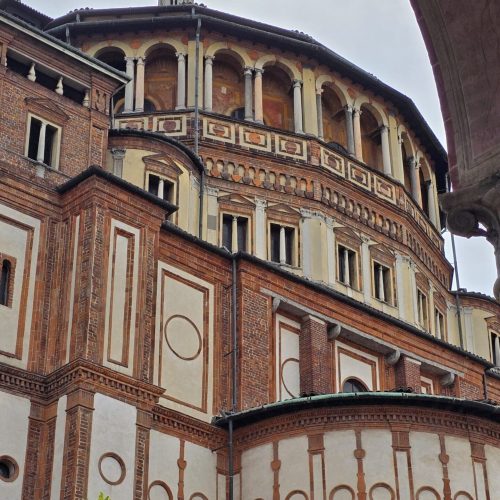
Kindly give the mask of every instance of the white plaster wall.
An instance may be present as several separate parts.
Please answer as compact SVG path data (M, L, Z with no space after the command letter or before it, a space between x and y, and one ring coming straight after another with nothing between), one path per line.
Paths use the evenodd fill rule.
M213 328L214 302L213 285L179 269L160 262L158 266L157 308L156 323L156 345L160 347L156 350L155 363L155 382L166 389L165 395L159 399L162 405L206 421L212 418L214 333ZM200 287L207 291L206 297ZM209 320L205 326L205 318ZM206 403L206 410L202 407ZM164 326L168 323L167 330Z
M17 259L14 277L14 287L12 307L0 306L0 323L2 327L2 334L0 338L0 351L15 354L18 334L23 335L21 359L17 359L0 353L0 361L26 369L30 338L33 309L33 303L39 244L40 221L0 203L0 251ZM24 324L20 324L20 312L23 288L23 277L27 264L27 257L31 259L30 264L27 295L26 314ZM27 252L28 234L32 228L33 234L32 249L31 253ZM24 226L20 228L17 224Z
M500 496L500 447L495 447L488 445L485 446L486 465L489 487L490 495L492 496L492 500L497 500ZM494 494L498 495L496 499Z
M6 393L0 391L0 403L2 424L0 427L0 455L5 455L9 456L15 460L19 467L19 474L16 480L11 482L5 482L0 479L0 498L7 500L21 498L25 459L26 454L27 438L30 409L30 400Z
M129 375L133 374L133 358L135 350L135 334L139 268L140 250L140 231L129 225L113 219L111 223L109 260L108 265L107 290L105 321L104 363L115 370ZM132 279L130 319L128 333L125 329L125 318L126 298L128 285L127 280L128 267L127 256L130 245L134 256L132 267ZM129 338L128 351L125 355L127 359L123 359L123 347L127 334ZM116 230L121 230L127 232L127 237L120 235L115 235Z
M414 492L424 486L430 486L438 491L442 491L443 486L442 479L442 465L439 460L440 448L439 437L435 434L420 432L410 432L411 457L413 469Z
M474 475L471 456L471 449L469 441L465 439L451 436L446 436L445 440L446 444L446 452L450 458L448 468L451 490L454 495L459 491L465 491L475 497L475 491Z
M357 476L357 462L354 456L354 451L356 448L356 439L354 431L347 430L347 431L328 432L324 434L326 490L328 496L332 489L339 485L344 484L349 486L356 490Z
M242 500L253 500L257 498L271 499L273 495L273 472L271 468L271 463L273 460L273 452L272 445L267 444L245 451L242 455Z
M217 462L217 455L210 450L188 442L185 442L185 458L187 465L185 471L185 497L189 499L191 495L195 493L203 493L208 499L216 499L217 483L217 472L216 468Z
M110 496L112 500L130 500L133 487L135 464L135 452L137 409L125 403L97 393L94 398L94 410L92 420L92 432L91 437L88 494L89 499L97 498L101 491ZM113 452L120 456L126 466L126 474L122 484L111 486L103 480L99 472L98 463L101 456L108 452Z
M280 315L276 315L276 331L277 335L276 344L276 386L279 391L277 395L277 400L283 400L300 396L300 371L298 359L300 359L299 342L299 335L292 330L300 330L300 324L290 320ZM287 328L288 325L293 328Z
M280 477L280 494L283 499L291 492L295 490L303 490L309 496L310 487L309 466L308 441L307 436L301 436L290 439L283 440L279 442L279 459L281 460Z
M66 420L67 396L63 396L58 400L54 444L54 458L52 471L51 490L51 498L54 500L59 500L60 496L63 461Z
M381 482L387 483L395 491L395 482L394 465L392 443L392 435L390 431L382 430L371 430L362 432L362 447L366 453L364 464L365 479L368 491L374 484Z
M155 481L162 481L167 484L175 499L177 496L177 489L179 478L179 472L177 462L179 457L180 445L179 439L175 437L161 433L157 431L151 430L150 435L149 465L148 478L149 484Z
M375 357L337 341L335 344L336 358L340 360L337 369L337 391L341 392L343 383L348 377L355 377L362 381L370 391L377 390L379 385L378 364L378 359ZM337 351L340 349L351 352L367 360L367 362L363 361L343 352L338 356ZM375 373L376 387L374 387L373 380L373 370L372 366L368 361L375 363Z

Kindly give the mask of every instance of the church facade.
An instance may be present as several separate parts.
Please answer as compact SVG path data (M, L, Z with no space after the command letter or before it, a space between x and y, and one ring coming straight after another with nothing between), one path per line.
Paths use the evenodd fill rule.
M186 1L161 1L159 6L115 9L80 9L54 20L15 0L0 0L0 399L4 424L0 430L0 498L96 500L102 492L111 499L372 500L500 500L500 423L500 305L488 295L450 289L454 270L445 257L438 194L447 190L447 155L411 100L304 34L232 16Z

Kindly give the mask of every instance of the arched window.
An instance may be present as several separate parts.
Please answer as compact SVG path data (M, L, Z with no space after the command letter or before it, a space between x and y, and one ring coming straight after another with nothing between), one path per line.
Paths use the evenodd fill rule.
M353 378L348 378L344 383L342 388L342 392L345 393L352 393L367 392L367 388L363 383L358 380Z
M8 305L9 293L9 288L11 272L11 262L5 259L2 263L1 273L0 278L0 305L4 305L4 306Z

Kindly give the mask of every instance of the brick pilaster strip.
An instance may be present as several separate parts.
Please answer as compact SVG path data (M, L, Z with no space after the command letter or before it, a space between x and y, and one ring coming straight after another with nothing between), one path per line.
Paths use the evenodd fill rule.
M421 389L420 362L412 359L405 355L402 355L395 368L395 378L396 388L411 388L416 393L420 393Z
M68 395L66 425L64 449L62 479L61 500L87 500L88 479L90 456L90 448L92 424L94 393L80 389Z
M325 322L315 317L308 315L303 320L299 339L300 361L300 391L301 395L308 395L327 394L332 392L331 383L331 355L327 335L327 326Z
M139 409L137 415L136 444L135 465L134 488L134 500L141 500L147 497L148 481L148 460L149 454L150 432L152 421L152 413L140 410Z

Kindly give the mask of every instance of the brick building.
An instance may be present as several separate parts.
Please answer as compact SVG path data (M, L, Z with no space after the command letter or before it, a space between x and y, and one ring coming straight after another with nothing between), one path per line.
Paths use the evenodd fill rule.
M96 500L101 492L115 499L370 500L500 499L499 399L500 395L500 307L485 295L449 290L453 271L444 254L437 194L446 188L447 155L411 100L303 34L232 16L184 1L162 1L160 7L78 10L54 20L15 0L0 0L0 400L3 424L0 429L0 498Z

